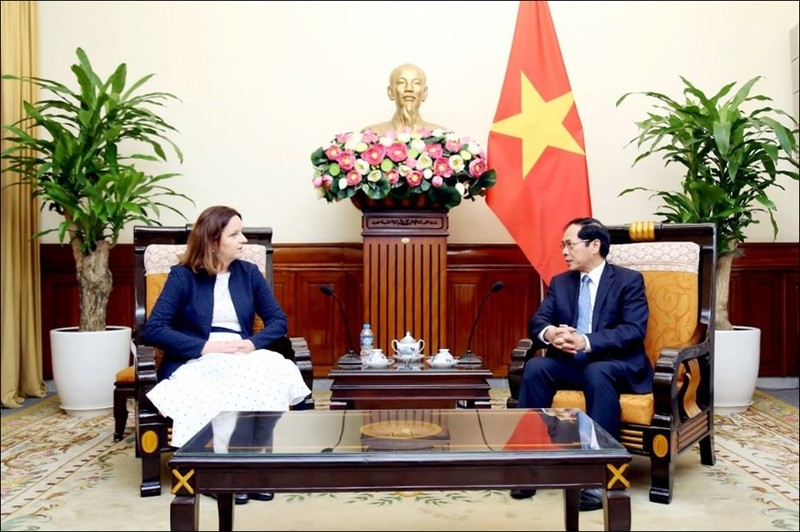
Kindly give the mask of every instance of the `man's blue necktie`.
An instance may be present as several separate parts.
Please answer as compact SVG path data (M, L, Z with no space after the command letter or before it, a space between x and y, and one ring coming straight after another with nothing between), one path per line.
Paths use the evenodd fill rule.
M581 280L578 304L578 313L576 329L580 333L585 334L590 332L589 327L591 312L590 287L591 279L588 275L584 275ZM581 351L575 355L576 360L583 363L587 363L588 359L585 353Z

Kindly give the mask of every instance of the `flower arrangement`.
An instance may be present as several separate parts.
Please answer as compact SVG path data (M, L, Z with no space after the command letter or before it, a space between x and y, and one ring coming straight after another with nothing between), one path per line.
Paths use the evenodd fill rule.
M485 153L479 145L467 137L460 137L451 131L427 130L392 132L382 135L368 129L363 131L338 134L333 140L315 150L310 157L314 168L313 185L328 202L350 199L355 202L365 196L370 200L408 200L423 199L425 204L448 210L460 204L463 199L475 200L495 184L496 172L487 168Z

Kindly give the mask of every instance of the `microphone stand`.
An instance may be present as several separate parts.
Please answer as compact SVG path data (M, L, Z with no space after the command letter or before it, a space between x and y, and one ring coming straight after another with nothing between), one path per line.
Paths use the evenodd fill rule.
M482 359L473 353L472 348L472 343L473 337L478 321L480 314L487 299L491 294L499 291L504 288L504 283L498 280L492 285L490 289L483 297L480 303L468 340L468 344L466 352L459 358L458 365L465 366L479 366L483 363Z
M348 365L362 365L361 357L354 352L352 338L348 326L348 322L346 312L343 304L340 298L335 293L332 287L328 285L322 285L319 290L327 296L331 296L337 300L343 321L346 338L348 342L348 351L338 359L337 364L345 366Z

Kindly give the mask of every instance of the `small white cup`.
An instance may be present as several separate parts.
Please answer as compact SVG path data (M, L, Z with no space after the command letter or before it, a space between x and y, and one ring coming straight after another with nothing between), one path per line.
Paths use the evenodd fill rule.
M381 348L374 348L370 354L367 359L367 362L371 364L385 364L388 360L385 354L383 353Z
M441 348L434 357L434 362L438 364L450 364L454 362L454 358L447 348Z

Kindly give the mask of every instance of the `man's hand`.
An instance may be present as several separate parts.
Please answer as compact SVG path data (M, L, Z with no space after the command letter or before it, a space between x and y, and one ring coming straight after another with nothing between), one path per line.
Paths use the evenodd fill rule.
M586 342L584 336L573 327L563 324L552 327L547 331L547 336L551 336L549 340L553 346L565 352L572 354L585 350L586 346Z

